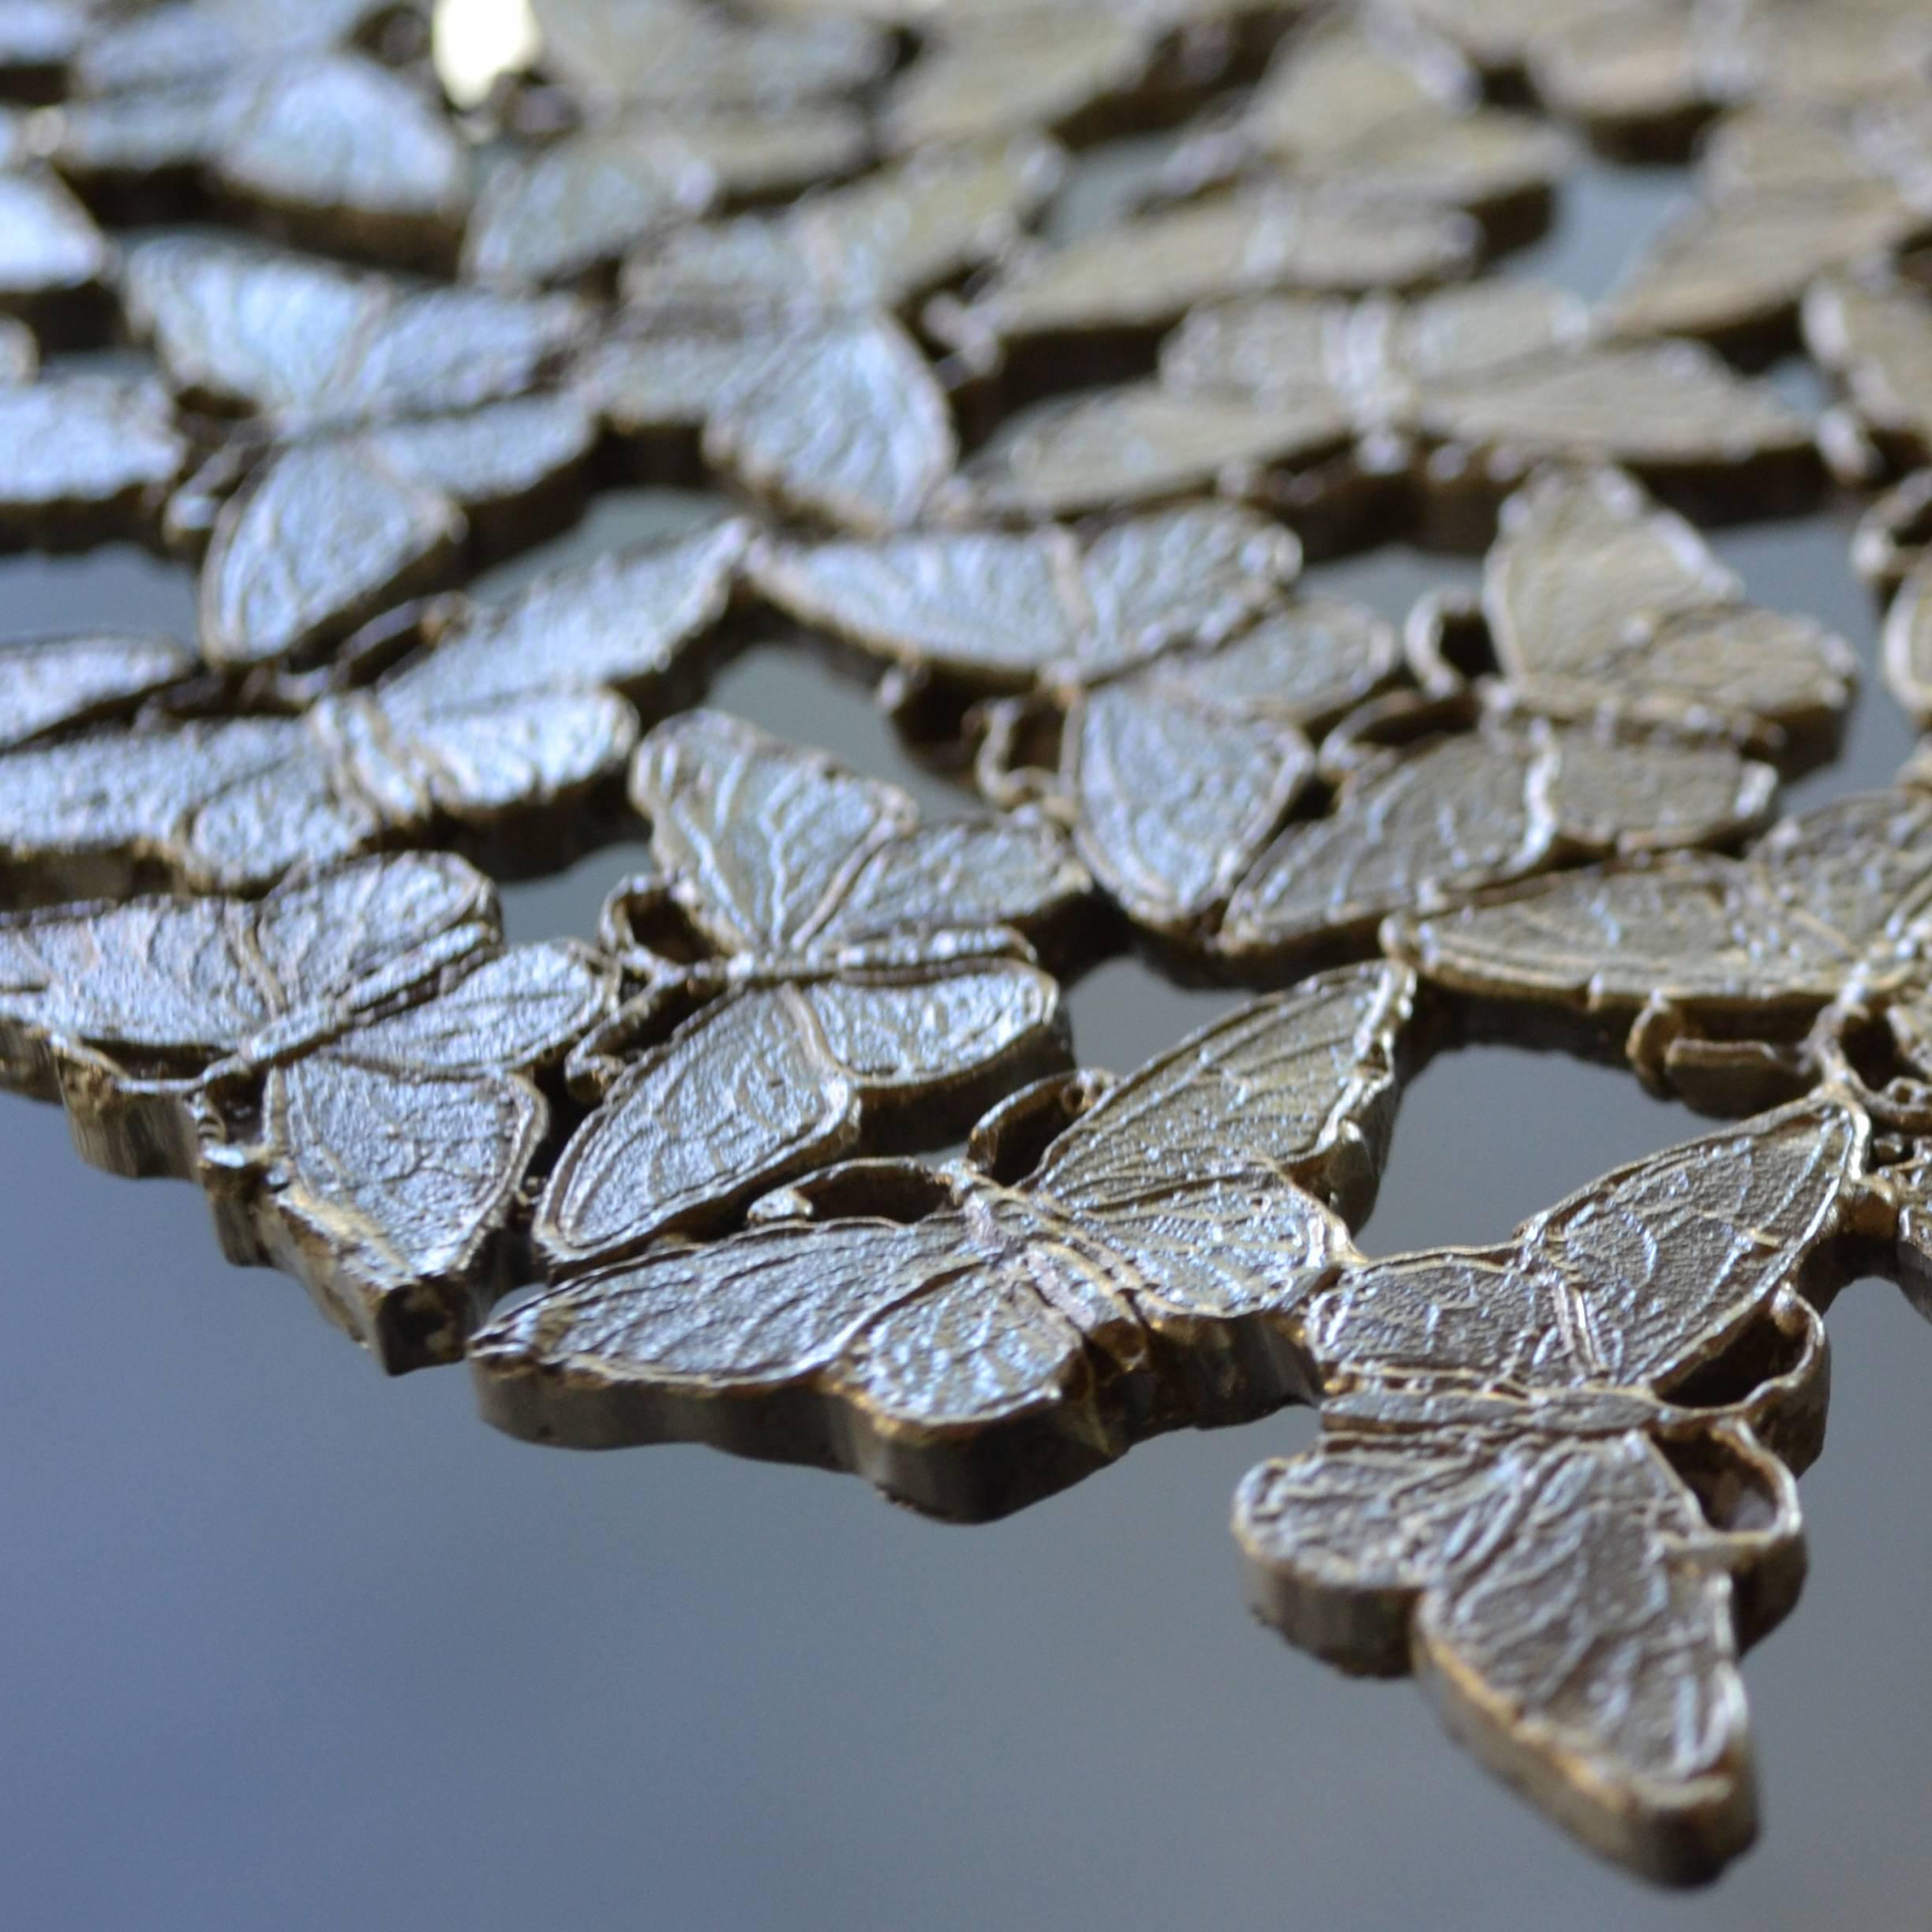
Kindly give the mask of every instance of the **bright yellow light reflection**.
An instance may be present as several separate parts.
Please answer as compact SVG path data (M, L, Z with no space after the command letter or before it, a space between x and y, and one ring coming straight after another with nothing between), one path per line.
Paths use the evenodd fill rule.
M435 67L450 99L461 108L474 106L485 99L500 76L522 70L533 63L540 47L540 31L530 0L436 0L432 18L432 51Z

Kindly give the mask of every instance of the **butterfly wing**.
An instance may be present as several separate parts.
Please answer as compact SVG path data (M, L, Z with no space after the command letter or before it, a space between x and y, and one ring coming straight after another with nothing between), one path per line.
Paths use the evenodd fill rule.
M818 944L828 947L886 941L916 942L920 936L1009 929L1032 939L1051 934L1076 919L1092 895L1093 882L1076 857L1064 833L1042 819L1009 814L919 825L893 834L875 844L817 930Z
M494 940L500 922L494 888L480 872L454 855L414 852L362 859L289 882L266 896L255 915L254 942L284 1012L332 1000L399 994L425 983L445 968Z
M1612 471L1546 471L1510 501L1485 565L1483 603L1490 636L1502 669L1524 702L1556 716L1577 716L1615 707L1693 721L1707 718L1747 741L1777 744L1783 732L1825 728L1848 705L1855 672L1849 647L1814 624L1747 605L1740 586L1687 522L1652 505L1628 479Z
M741 519L708 524L688 535L626 546L582 566L549 573L503 604L470 605L433 645L382 680L377 689L385 711L414 720L488 699L522 699L550 692L616 690L646 702L679 668L680 657L723 616L750 530Z
M1749 1005L1770 1022L1782 1013L1801 1018L1833 998L1857 957L1843 935L1780 906L1754 867L1701 855L1636 871L1566 874L1492 893L1458 910L1394 924L1397 950L1428 979L1466 992L1627 1019L1657 994L1689 1011Z
M430 998L356 1028L352 1051L363 1064L445 1073L530 1072L555 1064L577 1040L611 1013L615 1001L615 969L601 957L573 942L556 942L515 946L484 960Z
M841 541L809 545L769 543L754 553L754 571L759 590L791 614L889 661L940 670L980 690L1024 689L1047 666L1075 657L1086 629L1077 550L1065 534L1048 529L1013 535L992 532L924 533L868 542Z
M1215 701L1212 658L1189 657L1183 664L1154 665L1081 695L1070 709L1063 755L1067 785L1076 807L1078 849L1096 878L1135 922L1164 934L1183 937L1223 903L1275 833L1313 770L1313 752L1294 726Z
M1896 467L1915 466L1932 455L1932 318L1923 295L1910 286L1843 275L1822 279L1805 296L1802 316L1806 348L1844 389L1859 420L1881 445L1881 453Z
M537 1209L532 1235L537 1251L552 1271L573 1271L635 1252L666 1233L717 1224L756 1194L853 1150L859 1131L859 1104L851 1080L831 1058L811 1011L792 990L756 990L712 1004L627 1068L560 1155Z
M1886 619L1884 633L1884 664L1886 682L1892 692L1922 728L1932 721L1932 560L1917 566L1900 586Z
M1544 797L1556 762L1548 750L1460 735L1365 770L1345 783L1331 812L1320 819L1290 823L1256 861L1230 898L1217 945L1230 958L1260 960L1283 957L1324 944L1364 941L1386 912L1426 904L1536 869L1547 856L1556 831Z
M721 713L699 710L682 714L651 733L637 754L631 779L632 801L651 822L653 852L662 869L677 879L691 912L717 942L733 952L796 946L831 915L852 879L888 838L910 829L917 817L911 800L895 787L852 776L822 754L799 751Z
M1080 11L1044 14L1024 39L1013 35L997 19L974 26L969 21L949 30L945 40L903 73L890 88L882 108L881 125L885 143L893 153L984 140L994 135L1065 126L1113 95L1132 92L1145 79L1151 58L1152 37L1142 23L1111 11Z
M612 1005L614 970L585 949L560 943L515 948L486 960L437 996L354 1029L338 1043L270 1070L264 1091L258 1148L238 1161L212 1156L208 1179L230 1256L270 1261L302 1279L320 1307L393 1372L460 1356L469 1330L507 1283L505 1232L549 1120L547 1105L529 1074L555 1061Z
M1082 514L1118 504L1154 502L1208 488L1245 466L1311 459L1339 448L1354 432L1354 418L1332 388L1306 387L1289 394L1255 396L1206 390L1191 395L1155 383L1140 383L1043 402L1013 415L993 433L960 472L958 507L975 514L1035 518Z
M1017 960L968 957L934 965L848 973L797 987L835 1064L850 1077L863 1103L898 1114L897 1133L913 1133L920 1145L942 1143L952 1130L967 1129L989 1101L1065 1061L1065 1029L1058 984L1050 976Z
M1686 1012L1749 1010L1762 1027L1787 1033L1835 996L1863 960L1881 964L1911 945L1932 889L1932 802L1903 791L1840 799L1780 822L1741 861L1689 855L1648 869L1570 874L1500 892L1442 916L1397 922L1391 935L1399 952L1429 978L1462 990L1624 1017L1659 995Z
M324 1313L371 1351L389 1373L460 1357L469 1330L508 1283L503 1239L527 1166L547 1130L548 1106L530 1080L510 1072L421 1070L361 1061L350 1051L327 1049L270 1073L263 1098L262 1138L273 1152L272 1185L251 1173L231 1189L218 1177L212 1184L225 1247L233 1260L268 1261L301 1280Z
M1212 646L1235 635L1277 605L1301 568L1301 545L1281 525L1234 504L1194 503L1116 522L1092 540L1080 571L1095 630L1089 656L1081 668L1094 674L1123 667L1175 643Z
M159 869L186 890L259 890L300 863L320 863L365 847L383 829L373 810L341 792L316 741L299 721L245 719L92 737L16 751L0 758L0 852L17 882L30 881L64 898L124 890L142 874Z
M830 320L794 337L741 383L732 386L710 414L702 437L705 459L775 504L868 535L902 529L916 521L935 488L953 470L958 449L944 393L922 354L898 324L882 314Z
M447 580L456 567L466 522L452 497L396 468L373 444L357 437L302 443L271 457L219 514L200 582L200 629L204 652L216 665L237 668L283 657L308 656L339 642L376 614Z
M560 1156L536 1216L535 1245L553 1270L574 1271L635 1252L666 1234L716 1227L755 1195L856 1149L863 1132L886 1128L926 1145L968 1124L988 1098L1065 1061L1058 986L1047 975L1015 960L964 960L949 964L863 973L739 994L709 1006L625 1070Z
M1485 456L1508 449L1517 458L1620 463L1647 480L1708 482L1742 474L1747 464L1758 475L1773 474L1782 465L1807 474L1816 460L1809 425L1766 387L1739 377L1715 357L1687 343L1626 345L1593 344L1527 358L1482 374L1449 378L1425 386L1417 410L1417 425L1425 433Z
M1622 335L1693 336L1734 341L1787 321L1807 286L1816 278L1888 249L1924 227L1924 215L1888 180L1874 176L1806 192L1786 182L1758 190L1743 185L1691 203L1631 264L1608 303L1608 321Z
M144 698L187 677L197 666L193 652L166 636L102 633L0 646L0 747L15 747L47 733L131 712Z
M1614 1171L1522 1226L1509 1245L1493 1250L1446 1249L1348 1267L1307 1305L1305 1343L1327 1387L1348 1387L1365 1377L1530 1390L1627 1387L1666 1393L1721 1353L1800 1279L1808 1256L1838 1226L1846 1193L1859 1167L1867 1129L1856 1110L1833 1100L1804 1101Z
M672 1249L552 1290L492 1322L470 1351L485 1415L514 1435L584 1447L665 1440L700 1440L743 1454L856 1469L900 1499L938 1514L975 1518L998 1513L1077 1475L1104 1453L1080 1331L1046 1302L1020 1260L988 1260L974 1250L961 1216L949 1211L910 1224L861 1219L760 1227L702 1247Z
M1413 982L1401 969L1380 966L1345 969L1254 1000L1193 1035L1125 1080L1050 1144L1028 1186L1083 1214L1102 1214L1209 1175L1284 1181L1292 1175L1336 1196L1350 1194L1356 1173L1380 1152L1395 1099L1397 1043L1410 1013Z
M1709 1874L1750 1839L1754 1799L1727 1559L1741 1559L1707 1524L1687 1485L1641 1433L1567 1436L1525 1429L1440 1430L1396 1435L1335 1430L1310 1454L1252 1471L1237 1498L1234 1522L1257 1612L1297 1642L1357 1670L1417 1670L1451 1731L1510 1782L1597 1848L1653 1877L1677 1881ZM1795 1538L1796 1512L1789 1479L1777 1473L1780 1541Z
M1368 1211L1395 1109L1399 1035L1410 1015L1412 983L1399 971L1378 966L1331 974L1252 1003L1195 1035L1125 1080L1054 1142L1022 1191L1062 1215L1103 1255L1105 1278L1156 1337L1171 1343L1160 1362L1164 1420L1229 1419L1308 1391L1289 1327L1296 1305L1353 1254L1346 1226Z
M245 911L215 899L154 898L125 904L17 915L0 922L0 1064L9 1084L42 1092L51 1089L51 1043L66 1039L139 1063L144 1058L186 1071L236 1046L272 1014L271 993L253 970Z
M1742 588L1687 521L1651 507L1630 479L1615 471L1550 470L1511 498L1484 567L1483 603L1492 641L1505 675L1516 680L1542 673L1583 675L1619 665L1637 641L1636 629L1679 613L1736 602Z

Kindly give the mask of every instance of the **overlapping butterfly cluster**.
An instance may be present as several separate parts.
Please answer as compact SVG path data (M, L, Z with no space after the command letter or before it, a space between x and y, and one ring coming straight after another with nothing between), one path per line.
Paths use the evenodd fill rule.
M5 0L1 24L0 537L55 548L133 537L198 564L199 637L80 636L0 648L0 1076L64 1103L82 1152L116 1172L197 1179L231 1258L286 1268L391 1370L469 1357L489 1418L540 1441L690 1440L856 1470L919 1508L977 1518L1036 1500L1161 1430L1319 1404L1320 1447L1250 1477L1234 1520L1260 1614L1349 1669L1417 1672L1492 1765L1597 1847L1657 1878L1702 1876L1749 1840L1753 1806L1738 1649L1789 1607L1802 1567L1793 1471L1822 1439L1824 1304L1854 1271L1885 1271L1932 1301L1932 772L1769 827L1777 781L1831 755L1854 687L1853 653L1813 624L1753 606L1686 520L1795 509L1835 482L1874 492L1855 556L1887 595L1886 677L1917 720L1932 722L1932 17L1918 0L1432 0L1314 11L1287 0L538 0L541 47L459 111L432 80L425 18L408 0ZM1403 1076L1436 1046L1491 1029L1612 1053L1709 1112L1755 1118L1608 1176L1493 1249L1366 1260L1357 1251ZM908 739L998 810L924 823L907 796L689 702L733 650L768 635L809 637L871 680ZM1601 309L1479 267L1538 231L1579 146L1696 162L1695 195ZM1058 977L1133 940L1176 970L1275 988L1125 1078L1073 1070ZM739 508L484 602L455 586L575 518L601 483L701 478ZM1297 586L1303 556L1391 538L1488 549L1480 598L1425 597L1403 629ZM593 941L509 946L482 872L549 871L641 821L651 864L612 891ZM1841 399L1816 424L1741 371L1801 341ZM1164 130L1096 171L1081 150Z

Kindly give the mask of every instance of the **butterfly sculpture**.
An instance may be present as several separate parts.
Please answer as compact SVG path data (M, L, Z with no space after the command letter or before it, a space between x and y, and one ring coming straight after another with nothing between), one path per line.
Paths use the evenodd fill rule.
M1889 152L1883 121L1871 120L1848 136L1840 117L1788 107L1754 110L1724 122L1702 152L1698 193L1632 262L1606 305L1608 325L1626 335L1696 336L1760 361L1792 346L1800 298L1814 279L1932 234L1932 197L1923 183L1923 156Z
M470 147L417 79L350 48L298 46L284 24L232 60L207 59L135 63L105 91L69 101L43 140L51 164L97 205L118 206L167 182L169 211L204 219L218 214L316 247L407 268L444 270L454 262L472 197ZM177 7L173 14L212 28L236 8Z
M1178 646L1220 643L1279 607L1301 566L1300 545L1282 525L1235 505L1204 502L1112 521L1091 530L1045 524L1022 532L930 530L881 539L809 541L771 537L755 545L747 562L751 585L790 617L858 653L887 680L882 695L916 730L915 712L935 712L957 728L960 714L975 701L1103 676Z
M892 63L891 42L868 18L846 14L821 19L734 18L692 0L533 0L545 65L592 110L616 107L687 113L757 109L766 114L795 111L800 105L859 95L881 80Z
M538 580L504 605L482 605L458 599L418 614L427 637L368 686L337 683L294 716L230 717L83 736L0 756L0 839L14 893L48 897L118 890L157 874L189 890L257 890L300 863L346 856L401 838L451 835L548 855L547 834L564 815L576 823L620 778L640 728L638 707L653 716L691 677L727 605L748 531L729 519L684 536L634 546Z
M271 1262L301 1279L324 1312L395 1372L459 1355L471 1323L506 1285L515 1257L505 1237L529 1166L549 1133L549 1104L533 1079L608 1014L614 985L608 964L569 943L504 947L489 883L455 857L409 854L362 859L280 886L260 900L143 898L0 919L0 1072L8 1085L64 1102L78 1148L92 1162L119 1174L192 1177L209 1190L225 1250L237 1262Z
M1788 1609L1803 1572L1795 1487L1783 1460L1807 1461L1819 1440L1824 1365L1822 1324L1801 1293L1839 1285L1818 1274L1853 1213L1867 1129L1857 1109L1824 1095L1621 1169L1530 1220L1496 1249L1443 1249L1347 1267L1302 1305L1303 1342L1314 1364L1324 1428L1314 1449L1253 1470L1238 1492L1234 1519L1257 1612L1303 1646L1355 1672L1415 1672L1455 1735L1504 1777L1599 1850L1654 1877L1676 1882L1710 1875L1754 1836L1754 1806L1739 1649ZM1721 1372L1725 1359L1769 1341L1743 1382L1739 1397Z
M1794 773L1835 752L1857 683L1857 657L1850 643L1810 620L1755 605L1691 525L1652 502L1628 476L1615 470L1550 466L1506 502L1485 562L1479 598L1432 595L1417 606L1408 622L1409 657L1425 687L1453 688L1468 664L1477 687L1496 708L1571 723L1616 719L1688 740L1719 739Z
M283 663L313 664L330 655L361 627L413 596L440 589L487 556L526 546L567 521L580 505L583 466L597 438L594 419L568 396L530 395L489 404L456 415L429 417L309 439L263 453L234 447L208 466L169 504L170 534L193 542L192 524L209 526L199 590L200 649L212 665L230 672ZM230 470L246 475L239 489L223 498Z
M859 1162L778 1195L762 1224L709 1245L672 1248L582 1275L503 1316L476 1336L471 1355L486 1416L517 1435L582 1447L678 1439L859 1470L896 1497L944 1516L992 1516L1075 1478L1158 1428L1249 1416L1301 1391L1290 1342L1294 1307L1351 1255L1346 1224L1366 1212L1395 1096L1396 1054L1411 995L1406 974L1380 966L1342 972L1241 1008L1117 1084L1048 1082L983 1121L968 1160L930 1170ZM819 1226L799 1219L817 1194L840 1215ZM1066 1108L1100 1095L1068 1125Z
M459 286L428 286L271 246L184 233L143 240L128 249L121 291L130 329L152 350L176 395L188 406L220 414L248 414L258 428L281 438L318 429L456 413L543 387L590 336L593 312L568 295L517 296Z
M1092 872L1138 925L1250 976L1271 977L1339 952L1368 950L1384 914L1451 903L1489 885L1598 855L1728 841L1760 820L1772 798L1772 773L1739 749L1807 764L1833 742L1852 691L1851 647L1813 625L1750 606L1694 534L1615 473L1551 469L1508 503L1477 604L1441 596L1423 600L1407 627L1413 686L1401 689L1387 631L1368 613L1325 599L1291 604L1230 639L1060 682L1024 730L1018 712L998 710L980 760L982 787L1003 799L1022 779L1066 818ZM1018 770L1044 744L1050 769Z
M698 710L662 724L639 748L631 784L633 803L650 824L653 871L620 888L605 909L605 942L638 990L571 1058L572 1085L598 1105L560 1155L535 1215L534 1247L552 1272L577 1271L639 1251L661 1236L725 1226L752 1197L826 1162L859 1151L942 1144L994 1098L1066 1061L1058 987L1036 964L1032 940L1083 950L1090 883L1059 833L1037 821L980 819L922 825L910 798L721 714Z
M1784 820L1736 857L1683 854L1623 867L1584 871L1503 889L1439 916L1394 919L1385 938L1430 981L1470 998L1547 1015L1589 1037L1621 1036L1624 1053L1646 1082L1722 1112L1792 1093L1817 1077L1805 1036L1821 1013L1842 996L1886 1005L1926 985L1932 878L1932 795L1905 785L1833 802Z
M124 298L133 328L148 341L184 408L238 416L188 483L168 503L164 534L190 556L207 549L200 590L201 646L212 664L233 668L323 656L380 611L452 580L464 564L531 543L576 512L598 425L579 402L554 391L567 360L588 339L590 310L572 297L517 297L461 287L424 288L286 251L183 234L144 241L129 251Z
M1754 507L1798 498L1815 487L1818 465L1808 425L1765 388L1743 381L1709 353L1688 343L1625 343L1602 337L1574 300L1529 283L1495 280L1402 303L1379 298L1357 305L1275 295L1200 305L1163 344L1158 378L1048 401L1003 421L964 467L943 500L960 515L1032 519L1162 499L1212 486L1279 504L1306 538L1339 545L1365 527L1384 536L1412 519L1443 541L1485 540L1499 502L1541 460L1615 463L1701 514L1721 514L1748 477Z
M1570 163L1569 142L1545 121L1515 110L1485 105L1481 75L1445 38L1388 14L1339 10L1317 14L1287 39L1239 111L1185 138L1168 169L1169 178L1185 183L1240 171L1344 185L1350 193L1467 211L1480 221L1489 247L1520 244L1548 226L1556 182Z
M1146 366L1160 337L1198 303L1282 290L1338 295L1425 287L1469 273L1476 259L1480 233L1467 219L1443 208L1368 197L1347 187L1295 185L1269 178L1145 212L1088 237L1018 250L966 301L938 299L927 310L927 330L983 362L1002 359L1001 380L1009 398L1109 373L1111 364Z
M848 184L811 193L779 212L753 211L721 223L689 226L630 255L620 284L623 301L641 312L670 313L768 308L792 311L873 308L905 316L926 294L1002 255L1039 215L1063 178L1065 159L1051 142L1024 137L919 154Z

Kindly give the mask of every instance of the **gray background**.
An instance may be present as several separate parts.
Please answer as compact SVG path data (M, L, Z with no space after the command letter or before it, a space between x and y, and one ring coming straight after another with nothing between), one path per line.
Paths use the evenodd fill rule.
M1835 1309L1833 1440L1804 1488L1814 1574L1798 1612L1750 1661L1766 1837L1714 1890L1653 1894L1580 1852L1453 1749L1411 1686L1353 1683L1287 1648L1242 1612L1225 1518L1233 1484L1253 1461L1309 1440L1308 1415L1155 1442L1077 1489L995 1526L942 1528L886 1505L859 1481L675 1448L590 1457L516 1446L476 1422L460 1371L387 1382L279 1277L225 1268L194 1189L111 1181L80 1165L54 1111L0 1097L6 1337L0 1352L0 1915L21 1930L669 1926L902 1929L1316 1924L1340 1927L1907 1927L1932 1921L1932 1702L1923 1608L1932 1578L1932 1340L1889 1288L1862 1284ZM1368 1249L1488 1239L1607 1167L1698 1129L1616 1072L1497 1048L1439 1059L1408 1094ZM22 635L96 623L192 626L186 575L129 552L0 562L0 631ZM907 768L862 693L776 650L754 653L721 681L719 701L943 800L944 788ZM1762 601L1816 613L1872 650L1873 612L1846 568L1842 519L1730 532L1719 545ZM1113 963L1072 994L1083 1058L1127 1067L1228 1003ZM1666 204L1674 178L1593 172L1578 185L1563 229L1528 263L1594 295ZM1396 613L1430 583L1473 579L1470 563L1390 550L1315 575ZM1886 777L1909 743L1903 717L1875 688L1863 697L1847 761L1795 790L1801 800ZM519 935L584 930L622 852L509 896ZM542 562L607 541L689 507L638 496L611 500Z

